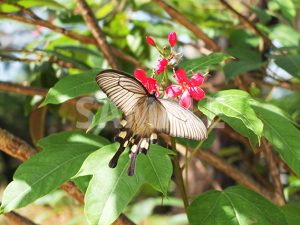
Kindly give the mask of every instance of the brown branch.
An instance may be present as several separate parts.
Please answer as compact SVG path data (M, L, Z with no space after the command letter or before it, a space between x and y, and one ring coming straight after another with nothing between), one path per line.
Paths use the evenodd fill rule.
M238 183L253 190L258 193L275 203L276 203L273 193L270 193L270 191L259 184L252 179L252 178L245 174L241 172L233 166L221 158L210 152L201 150L198 150L194 153L193 149L189 149L189 154L195 154L195 156L199 159L204 161L208 163L234 180ZM179 153L185 156L186 152L186 146L181 145L183 144L176 143L176 148ZM169 136L164 134L160 134L160 138L162 138L165 143L169 145L171 144L171 141Z
M6 18L29 24L42 26L47 28L51 30L69 37L82 43L86 44L90 44L97 45L97 44L96 40L92 37L85 36L60 27L54 25L50 22L42 19L41 18L37 19L28 18L20 15L7 13L0 12L0 17ZM125 61L130 63L137 67L141 67L142 66L140 62L138 60L131 56L126 54L118 49L112 46L110 48L114 55L124 60Z
M255 182L252 178L241 172L237 169L228 163L224 160L215 155L214 154L207 151L199 150L195 155L199 159L207 162L213 166L217 169L230 177L238 183L253 190L258 193L275 203L276 203L274 197L270 191L266 189L259 184Z
M0 150L4 151L7 154L22 161L26 160L37 152L37 150L21 139L17 137L5 130L0 128Z
M252 31L258 35L263 38L264 42L265 42L270 46L272 47L273 45L271 40L255 26L249 19L240 13L236 10L225 0L220 0L221 3L230 11L235 15L236 15L239 20L247 27L251 29L252 29Z
M104 56L105 57L112 68L117 69L118 67L117 63L110 48L110 47L106 41L104 33L102 31L98 25L97 22L96 18L93 12L85 0L77 0L77 4L78 8L82 15L85 21L85 22L91 31L97 43L98 48L101 50Z
M13 212L11 212L4 214L4 215L9 222L10 225L35 225L37 224L27 218L17 213L12 211Z
M29 96L33 96L37 95L45 97L47 94L48 90L46 89L34 87L26 86L23 85L6 82L0 82L0 91L3 91L15 93Z
M278 205L283 205L285 204L285 200L284 198L282 185L280 179L280 174L276 160L274 156L274 154L270 147L268 142L263 137L262 142L262 150L264 154L265 160L269 168L269 171L271 175L274 186L274 199Z
M195 36L203 41L207 46L207 48L213 51L219 51L221 50L219 46L211 39L199 28L193 23L190 21L178 11L170 5L163 0L155 0L170 16L171 17L176 20L181 24L187 28L194 33Z
M277 83L270 83L263 80L256 79L252 78L249 76L245 76L242 78L250 83L251 82L252 82L257 85L271 88L275 87L279 87L287 89L299 91L300 89L300 83L293 83L289 81L282 81L278 80L274 81Z
M0 17L2 17L7 18L34 25L37 25L45 27L58 33L60 33L73 39L80 41L81 43L90 44L96 44L96 41L92 38L82 35L76 33L65 29L63 28L58 27L54 25L48 21L41 19L34 19L22 16L17 14L13 14L0 12Z
M238 183L253 190L258 193L265 197L274 202L274 197L270 191L266 189L259 184L255 182L252 178L241 172L221 158L210 152L201 150L197 150L195 154L195 156L199 159L204 161L208 163L234 180ZM177 146L177 149L181 154L185 154L185 146L182 145L177 143L176 148ZM162 136L165 141L170 142L167 140L169 139L164 136ZM191 151L189 152L192 152L192 149L188 149ZM190 154L194 154L194 153L190 153Z
M31 157L33 155L38 152L38 151L23 140L17 137L5 130L0 128L0 149L9 155L22 161L24 161ZM75 199L82 203L84 202L84 195L72 182L68 181L61 186L67 193ZM126 217L126 216L121 214L121 216L116 220L114 224L125 225L133 225L135 224Z

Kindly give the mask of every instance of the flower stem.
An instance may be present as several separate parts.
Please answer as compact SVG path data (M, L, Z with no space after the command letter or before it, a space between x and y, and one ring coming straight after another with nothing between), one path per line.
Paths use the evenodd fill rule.
M182 170L179 163L179 159L178 154L176 150L176 143L175 138L171 137L172 150L173 150L175 154L172 158L176 180L176 182L180 192L184 205L185 210L186 212L189 205L188 197L187 194L183 179L182 172Z

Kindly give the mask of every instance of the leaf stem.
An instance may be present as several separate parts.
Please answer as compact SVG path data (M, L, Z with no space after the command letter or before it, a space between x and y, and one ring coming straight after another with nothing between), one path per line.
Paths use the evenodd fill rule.
M176 153L175 154L172 158L176 180L178 182L176 182L180 192L184 205L185 210L186 212L189 205L188 197L187 194L183 179L182 172L182 168L180 167L178 153L176 150L176 143L175 138L171 137L172 150Z

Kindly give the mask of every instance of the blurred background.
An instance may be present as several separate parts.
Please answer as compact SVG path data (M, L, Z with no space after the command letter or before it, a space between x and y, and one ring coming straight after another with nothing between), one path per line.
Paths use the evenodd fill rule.
M158 52L145 41L145 36L150 35L161 46L167 45L167 34L175 30L178 36L177 51L183 53L182 63L218 51L222 51L233 57L227 60L217 63L210 68L209 75L203 88L209 93L231 88L246 90L254 97L263 98L275 104L288 113L298 127L300 120L300 79L300 37L299 0L229 0L225 1L213 0L164 1L134 0L87 0L97 19L107 41L111 46L121 70L132 73L135 68L155 68ZM0 2L0 128L35 147L37 140L52 133L61 131L78 129L78 122L89 122L88 118L78 110L78 104L71 101L61 104L38 108L39 104L48 91L59 79L91 69L99 70L109 68L109 64L92 40L90 31L77 8L75 0L19 0ZM224 123L223 129L214 129L202 148L208 149L263 185L269 187L267 166L260 154L254 154L245 138ZM138 224L186 224L187 221L178 192L173 182L170 186L170 197L165 199L150 187L144 187L141 194L128 208L126 214ZM16 211L40 224L62 224L66 225L85 224L82 206L61 190L57 190L28 207ZM236 183L233 179L218 171L212 166L195 158L189 164L185 178L190 198L210 189L221 189ZM286 199L300 206L300 180L295 176L281 162L280 173ZM12 179L13 173L21 162L0 150L0 197L3 190ZM111 122L104 121L93 131L111 139L113 131ZM199 32L184 23L185 19L202 31L213 43L204 40ZM96 112L93 99L85 105L92 113ZM63 29L81 35L75 37L65 33ZM9 225L5 218L0 215L0 224ZM175 9L175 16L169 9Z

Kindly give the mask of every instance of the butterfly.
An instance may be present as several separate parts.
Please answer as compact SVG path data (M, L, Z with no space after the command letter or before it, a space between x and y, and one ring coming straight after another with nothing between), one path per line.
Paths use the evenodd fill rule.
M204 140L207 136L207 129L203 122L194 114L189 110L181 106L177 102L167 99L158 99L155 92L149 93L142 83L134 77L129 74L115 70L110 69L100 72L96 77L96 81L101 89L123 114L123 118L120 122L121 127L116 139L121 145L109 163L110 168L116 168L119 157L128 146L129 149L130 164L128 170L128 176L134 175L137 155L141 153L147 154L150 144L155 144L157 141L158 133L164 133L174 137L179 137L197 140Z

